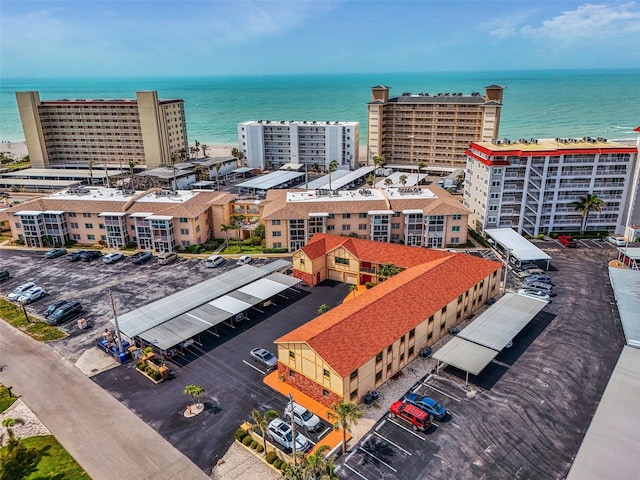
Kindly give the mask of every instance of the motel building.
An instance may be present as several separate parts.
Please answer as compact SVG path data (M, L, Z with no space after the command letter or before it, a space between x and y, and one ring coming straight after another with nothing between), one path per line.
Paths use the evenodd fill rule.
M382 265L391 263L400 268L401 272L341 304L315 319L277 339L278 372L281 379L328 407L340 400L359 402L368 391L375 390L419 355L421 349L432 345L483 305L485 301L498 293L502 264L468 255L339 236L316 234L307 245L293 255L293 275L312 285L326 279L334 279L355 284L379 280L376 273Z

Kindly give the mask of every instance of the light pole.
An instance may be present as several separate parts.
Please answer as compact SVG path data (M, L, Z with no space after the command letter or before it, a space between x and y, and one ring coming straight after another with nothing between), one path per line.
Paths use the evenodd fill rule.
M506 292L506 289L508 273L510 258L512 249L507 249L507 255L505 264L505 271L503 283L503 296Z
M292 454L294 465L297 465L296 448L296 442L295 419L295 415L293 403L293 397L290 392L288 396L289 398L289 405L291 416L292 441Z

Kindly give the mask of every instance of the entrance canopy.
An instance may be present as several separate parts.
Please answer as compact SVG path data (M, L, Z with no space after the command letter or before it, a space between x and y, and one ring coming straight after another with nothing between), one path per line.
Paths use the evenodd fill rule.
M485 229L484 232L499 246L501 250L505 252L509 251L511 257L516 257L520 262L537 261L543 260L547 262L547 268L548 268L551 257L532 243L523 237L511 228L498 228L496 229Z

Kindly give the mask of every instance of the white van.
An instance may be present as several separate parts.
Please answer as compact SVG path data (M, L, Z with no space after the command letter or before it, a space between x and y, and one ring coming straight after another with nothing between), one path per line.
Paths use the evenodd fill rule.
M213 255L211 256L205 260L205 267L210 268L218 267L220 265L225 262L225 258L219 255Z
M158 264L161 265L165 265L170 263L178 259L178 254L174 252L164 252L158 256Z

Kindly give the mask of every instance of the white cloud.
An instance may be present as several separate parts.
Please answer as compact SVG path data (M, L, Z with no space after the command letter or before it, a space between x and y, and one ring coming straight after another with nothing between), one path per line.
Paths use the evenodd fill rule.
M637 35L640 31L640 11L636 7L636 2L615 5L609 4L587 4L579 6L574 10L561 12L562 14L545 21L538 27L528 25L522 28L521 32L524 36L541 39L548 39L572 43L577 40L592 39L597 42L603 41L605 36L627 34Z

